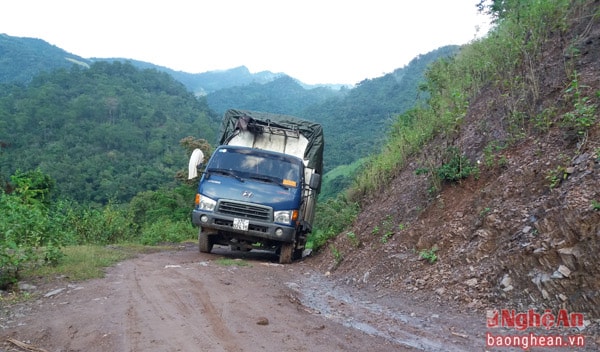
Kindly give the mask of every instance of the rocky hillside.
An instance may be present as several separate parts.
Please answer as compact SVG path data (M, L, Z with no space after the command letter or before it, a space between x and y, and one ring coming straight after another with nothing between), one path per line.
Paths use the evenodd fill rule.
M523 78L537 96L527 97L491 82L472 97L466 116L455 132L438 136L407 164L384 189L362 202L362 211L353 225L318 256L308 259L334 277L357 286L380 290L382 295L409 296L433 304L446 304L462 310L515 309L522 311L531 308L540 310L565 308L572 312L583 312L590 321L600 318L600 269L598 257L600 252L600 25L598 1L587 1L587 5L571 16L567 31L551 33L546 41L540 44L541 58L538 62L523 62ZM430 194L431 180L425 175L418 175L417 170L430 163L440 163L444 151L456 146L472 162L479 165L479 173L457 183L443 184L440 193ZM569 114L578 114L595 120L585 133L578 133L560 123ZM537 114L537 118L521 124L514 121L512 106L526 102ZM539 123L544 125L543 132L539 132Z

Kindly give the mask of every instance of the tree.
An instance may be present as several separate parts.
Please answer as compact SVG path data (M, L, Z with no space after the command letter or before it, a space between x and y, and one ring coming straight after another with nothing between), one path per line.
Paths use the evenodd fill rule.
M22 172L19 170L10 178L12 186L13 192L16 196L20 197L24 203L29 204L37 203L48 204L50 203L51 194L55 187L55 181L50 176L43 173L38 169L32 171Z

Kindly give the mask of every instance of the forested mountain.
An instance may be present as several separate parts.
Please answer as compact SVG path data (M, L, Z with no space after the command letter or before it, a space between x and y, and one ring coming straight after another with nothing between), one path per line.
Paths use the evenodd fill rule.
M128 62L140 69L155 69L169 74L182 83L191 91L200 96L217 90L254 83L267 83L285 74L282 73L274 73L267 71L252 73L244 66L226 70L212 71L200 73L188 73L138 60L118 58L84 58L77 56L37 38L15 37L0 33L0 83L28 83L36 75L41 72L50 72L59 68L68 68L75 64L87 66L94 62L104 61L111 62Z
M167 74L152 70L139 70L129 63L95 62L88 68L74 67L37 75L26 88L19 85L4 85L0 90L0 174L5 178L18 169L25 171L38 168L56 180L59 194L84 202L105 203L110 200L127 201L139 192L157 188L172 181L175 173L187 164L187 156L178 141L187 136L214 141L219 118L210 113L205 99L196 97L182 84Z
M89 62L82 58L67 52L40 39L11 37L5 34L0 34L0 83L27 83L31 81L34 76L43 71L50 72L59 68L66 68L70 67L75 63L79 63L86 66Z
M387 134L386 130L394 120L396 116L412 108L421 100L427 97L419 93L419 86L422 82L425 70L431 63L443 57L454 55L458 50L458 46L446 46L415 58L407 65L381 77L362 81L354 88L341 97L333 98L323 103L310 106L299 115L321 122L328 138L327 151L325 158L325 169L330 170L336 166L349 164L374 152L378 152Z
M1 35L0 50L3 54L0 64L0 83L5 83L0 110L0 141L10 147L3 147L0 173L5 178L18 168L27 170L39 167L57 180L62 194L84 201L105 202L109 197L125 201L140 190L153 189L171 180L175 170L187 164L177 140L187 134L214 143L220 117L227 108L248 109L294 115L321 123L326 133L325 170L352 163L379 150L386 130L395 116L413 107L420 98L418 88L428 65L439 58L457 53L458 47L448 46L417 57L404 67L382 77L362 81L354 88L308 87L295 79L284 74L275 74L267 71L252 75L244 66L229 70L190 74L136 60L82 58L68 53L39 39L19 38ZM334 190L329 187L329 179L325 178L325 193L334 194L347 185L354 176L344 172L336 178ZM74 177L93 173L102 177ZM209 92L205 99L194 98L205 92ZM133 171L141 159L145 161L141 167ZM132 178L139 178L135 186L130 186ZM155 167L146 169L153 162Z
M117 59L92 59L98 61L125 61L130 62L135 66L142 69L156 69L169 74L177 80L181 82L191 91L197 95L205 95L209 93L225 89L253 84L265 84L285 75L282 73L275 73L268 71L264 71L252 73L244 66L223 70L210 71L199 73L190 73L181 71L177 71L166 67L155 65L151 63L135 60L126 60L115 58Z
M250 84L264 84L272 81L284 75L283 73L275 73L268 71L263 71L255 73L251 73L246 66L241 66L232 69L215 71L210 71L201 73L191 74L179 71L172 71L171 75L183 83L196 94L204 94L217 91L231 87L243 86Z
M247 85L228 88L216 91L207 95L207 101L211 109L221 114L230 108L238 108L250 110L265 111L284 114L295 115L301 115L304 110L309 106L320 104L328 99L342 96L343 95L340 91L325 87L320 87L309 89L304 89L298 81L286 75L284 75L268 83L261 83L255 82Z

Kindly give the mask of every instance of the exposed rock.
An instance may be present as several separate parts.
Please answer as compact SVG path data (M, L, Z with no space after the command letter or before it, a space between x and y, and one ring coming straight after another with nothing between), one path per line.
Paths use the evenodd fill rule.
M51 297L59 294L65 290L65 288L58 288L60 289L56 289L49 292L44 295L45 298Z
M470 287L473 287L477 286L478 280L476 278L472 278L470 279L465 281L465 284Z
M563 302L566 301L567 301L568 297L565 295L561 293L560 295L559 293L559 297Z
M35 291L37 288L37 286L33 285L23 282L19 282L18 285L18 287L20 291L31 292Z
M563 277L569 277L571 273L571 270L567 267L561 264L557 270Z
M513 288L512 283L512 279L506 273L500 283L500 286L503 290L505 292L511 291Z
M265 317L259 317L257 320L256 324L259 325L269 325L269 319Z

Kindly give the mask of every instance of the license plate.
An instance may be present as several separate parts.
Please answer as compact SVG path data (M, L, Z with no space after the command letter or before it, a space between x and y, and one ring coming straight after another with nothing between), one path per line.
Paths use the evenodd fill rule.
M233 223L233 229L241 230L244 231L248 231L249 224L249 220L248 219L244 219L234 218Z

